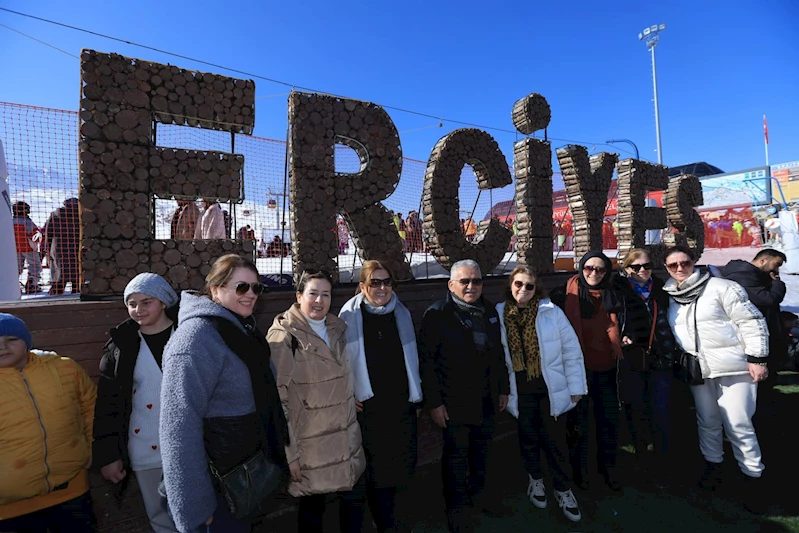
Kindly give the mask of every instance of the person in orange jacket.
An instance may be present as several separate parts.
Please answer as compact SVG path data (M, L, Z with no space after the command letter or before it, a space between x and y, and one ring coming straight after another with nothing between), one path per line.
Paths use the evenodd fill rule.
M74 361L51 352L33 351L31 334L23 321L14 315L0 313L0 473L0 531L63 531L86 532L95 531L97 527L89 489L89 469L91 465L92 434L96 387L84 370Z

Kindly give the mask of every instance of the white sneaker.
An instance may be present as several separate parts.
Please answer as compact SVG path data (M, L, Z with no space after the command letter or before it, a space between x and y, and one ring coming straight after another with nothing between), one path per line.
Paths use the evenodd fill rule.
M547 504L546 492L543 479L534 479L528 473L529 483L527 491L527 494L532 504L540 509L546 508Z
M577 522L581 520L581 514L575 497L571 489L561 492L556 490L554 491L556 500L558 504L562 509L566 517L573 522Z

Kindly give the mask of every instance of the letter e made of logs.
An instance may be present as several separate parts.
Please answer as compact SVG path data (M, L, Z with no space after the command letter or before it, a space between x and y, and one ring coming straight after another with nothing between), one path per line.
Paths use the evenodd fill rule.
M84 49L81 54L81 84L79 161L80 165L80 201L82 205L82 271L85 283L82 293L94 296L122 294L129 280L139 273L149 271L162 275L177 289L201 288L211 265L221 254L235 253L253 260L254 242L233 240L191 241L155 240L153 233L154 197L168 199L177 198L240 202L244 196L243 156L228 153L155 147L153 137L154 121L252 135L255 117L254 107L255 85L253 81L182 69L178 67Z
M617 228L618 257L622 258L633 248L648 248L650 257L655 264L661 264L663 255L663 244L646 245L646 230L660 230L667 227L667 216L666 209L662 207L646 207L646 196L649 191L665 191L669 187L668 167L634 159L624 159L617 164Z

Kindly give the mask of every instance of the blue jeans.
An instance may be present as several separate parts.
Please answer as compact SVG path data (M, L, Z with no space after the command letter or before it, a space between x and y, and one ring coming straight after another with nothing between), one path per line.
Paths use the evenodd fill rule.
M624 400L627 405L627 418L631 435L636 446L644 441L646 435L651 432L652 440L655 452L659 454L668 453L671 435L671 416L669 408L672 383L673 378L671 370L656 370L652 369L644 372L628 371L624 372L622 382Z

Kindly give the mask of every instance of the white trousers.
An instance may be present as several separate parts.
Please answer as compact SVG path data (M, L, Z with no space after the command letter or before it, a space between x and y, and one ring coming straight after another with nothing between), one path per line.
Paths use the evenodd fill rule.
M162 468L135 471L136 478L152 530L156 533L174 533L178 531L172 520L167 512L166 503L158 492L158 486L162 478Z
M696 408L700 449L706 461L720 464L723 460L723 430L732 445L734 455L742 472L748 476L758 478L764 469L760 448L752 421L756 409L757 385L749 374L706 379L702 385L691 386Z

